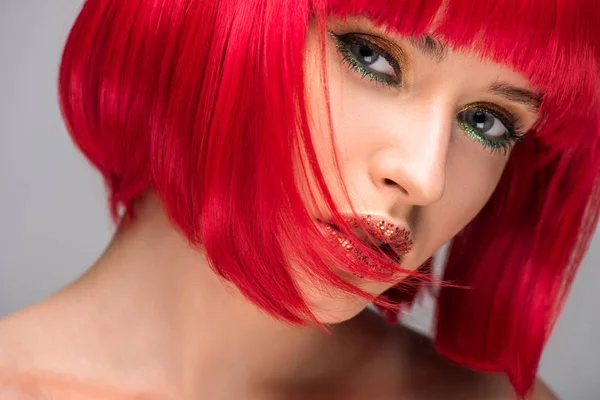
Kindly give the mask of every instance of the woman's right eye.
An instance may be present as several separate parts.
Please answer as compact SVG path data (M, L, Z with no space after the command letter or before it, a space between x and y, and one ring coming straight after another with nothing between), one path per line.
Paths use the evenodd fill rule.
M381 83L387 86L396 87L401 86L402 75L399 63L386 51L374 43L356 34L351 34L337 35L332 32L329 32L335 43L338 50L343 55L343 61L349 65L350 69L373 81Z

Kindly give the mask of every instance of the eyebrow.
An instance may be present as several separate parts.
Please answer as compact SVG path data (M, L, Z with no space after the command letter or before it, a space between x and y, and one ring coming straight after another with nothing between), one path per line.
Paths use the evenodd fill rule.
M510 101L519 103L525 105L533 112L537 114L541 105L542 95L522 88L515 87L503 82L496 82L488 87L488 91L504 98Z
M444 43L437 39L429 35L425 35L417 38L411 37L409 41L414 47L426 55L434 59L438 62L442 62L446 55L447 51L447 47Z

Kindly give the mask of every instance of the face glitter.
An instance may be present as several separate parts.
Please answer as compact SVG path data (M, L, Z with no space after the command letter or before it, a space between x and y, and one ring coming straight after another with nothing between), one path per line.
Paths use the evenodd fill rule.
M370 271L386 274L391 276L398 271L369 257L355 245L356 240L360 240L366 245L382 251L393 263L400 264L402 257L409 252L413 244L408 230L396 226L382 219L373 218L370 214L358 220L354 218L345 218L345 220L353 229L354 235L350 237L338 229L334 224L326 223L325 228L326 236L333 242L341 246L349 257L366 265Z

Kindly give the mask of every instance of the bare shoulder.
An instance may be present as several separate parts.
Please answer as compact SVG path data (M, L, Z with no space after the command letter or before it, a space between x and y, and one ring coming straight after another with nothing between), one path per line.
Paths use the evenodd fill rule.
M36 321L35 315L31 315L30 309L24 309L0 318L0 371L15 368L26 365L31 362L32 357L35 352L32 338L46 331Z
M80 333L85 326L85 320L79 317L73 306L66 302L61 303L56 300L59 296L54 295L0 318L0 368L23 370L28 370L40 368L45 369L54 361L65 361L65 350L71 351L79 341Z
M69 400L77 398L82 400L90 398L80 394L74 395L76 386L70 384L69 380L53 374L51 365L47 364L46 356L52 354L57 348L58 343L55 339L50 322L54 316L45 312L44 304L37 304L0 318L0 400Z
M21 381L13 371L2 368L0 371L0 400L47 400L47 398L42 397L41 393L35 393L31 387L25 387L24 382Z
M447 400L471 398L485 400L517 400L518 398L507 378L502 374L487 373L471 370L441 356L435 348L431 339L415 331L405 327L398 328L405 331L403 335L407 341L411 363L417 367L413 369L414 376L410 378L414 381L415 398L442 399ZM556 396L542 380L538 379L532 392L526 400L559 400Z
M35 397L19 391L12 390L9 388L4 388L0 387L0 399L5 400L48 400L39 397Z
M0 368L0 400L117 400L158 400L163 398L151 393L129 393L114 386L93 382L83 381L76 378L45 371L17 371Z
M0 400L45 400L49 398L44 396L40 393L36 393L36 389L27 380L25 376L17 371L21 368L30 364L31 359L32 349L27 345L29 333L27 311L22 310L0 318Z

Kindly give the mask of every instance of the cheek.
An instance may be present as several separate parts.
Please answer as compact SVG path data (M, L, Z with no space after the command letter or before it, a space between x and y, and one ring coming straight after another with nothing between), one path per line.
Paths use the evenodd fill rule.
M419 234L423 239L424 245L420 252L424 259L433 254L468 224L481 210L492 195L500 179L508 158L498 155L490 155L489 151L482 151L476 146L466 146L463 151L450 152L447 167L447 181L446 190L442 199L423 210Z
M318 60L310 57L305 64L307 91L307 115L316 156L324 179L337 206L342 209L347 208L348 200L344 194L342 187L343 176L347 174L347 156L351 153L353 148L361 147L361 141L370 142L369 130L365 123L364 101L351 100L365 98L355 87L344 83L344 66L336 61L335 49L328 49L326 56L327 64L328 91L331 114L333 133L329 130L325 89L321 82L319 70L320 66ZM310 191L318 187L314 175L304 176L300 168L296 168L298 175L297 183L311 215L316 216L330 213L323 205L322 198L318 193L313 193L317 199L316 204L311 201ZM297 157L307 165L307 154L298 154ZM336 165L336 155L340 164Z

